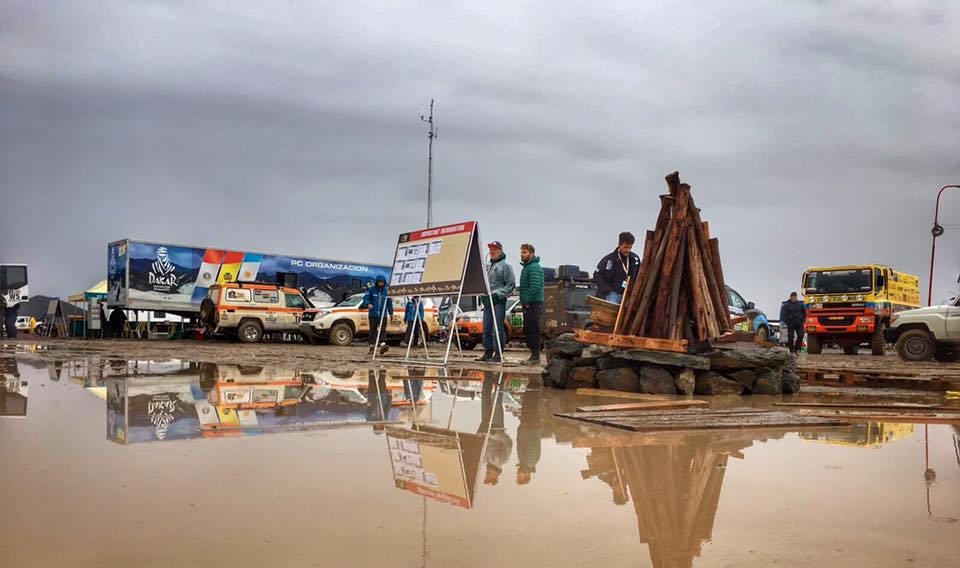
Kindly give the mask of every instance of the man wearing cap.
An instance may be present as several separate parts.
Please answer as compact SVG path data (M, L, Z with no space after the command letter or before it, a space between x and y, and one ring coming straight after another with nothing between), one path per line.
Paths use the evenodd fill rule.
M384 276L378 276L373 287L368 289L363 298L360 309L368 308L369 334L368 340L370 344L369 353L373 353L377 345L378 338L380 340L379 353L384 354L388 348L386 341L388 318L392 318L394 313L393 301L388 295L386 280Z
M502 349L505 339L505 329L504 322L506 315L506 301L515 288L515 276L512 268L506 261L506 257L502 245L498 240L488 244L490 262L487 267L487 272L491 296L481 298L484 305L483 316L483 342L485 351L483 356L479 358L480 361L501 362ZM499 337L499 350L497 344L497 337ZM493 325L498 326L495 331Z

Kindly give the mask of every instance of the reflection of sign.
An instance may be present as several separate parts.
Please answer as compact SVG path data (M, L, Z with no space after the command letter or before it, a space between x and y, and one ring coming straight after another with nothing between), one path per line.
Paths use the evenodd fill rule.
M463 294L487 294L483 272L481 251L479 246L476 221L457 224L407 233L400 235L394 258L390 284L390 295L440 295L458 292L464 282Z
M473 506L476 485L484 448L485 435L462 433L421 425L415 430L400 428L388 428L387 433L388 448L396 487L440 501L466 508Z

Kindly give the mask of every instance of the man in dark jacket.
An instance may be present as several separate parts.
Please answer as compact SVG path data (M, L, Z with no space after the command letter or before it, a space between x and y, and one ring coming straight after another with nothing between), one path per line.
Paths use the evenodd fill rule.
M424 324L424 307L421 299L416 296L411 296L408 300L405 306L404 320L406 328L404 344L420 345L423 334ZM419 310L419 318L416 316Z
M788 334L788 347L793 354L799 351L803 344L804 334L804 330L803 326L806 318L806 307L804 303L798 300L798 293L792 292L788 301L783 302L781 307L780 316L781 325L786 325Z
M520 302L523 310L523 328L528 348L530 349L531 355L527 362L540 364L541 332L541 317L544 299L544 273L540 263L540 258L535 255L534 245L525 243L521 245L520 255L522 268L519 281Z
M373 287L367 290L359 309L368 308L369 334L368 340L370 344L369 353L372 354L377 344L378 336L380 340L380 355L384 354L388 348L386 342L388 318L392 318L394 312L392 298L388 297L387 291L386 280L383 276L378 276Z
M641 262L639 256L632 252L632 248L635 242L635 238L630 232L622 232L619 236L618 248L601 259L594 274L594 281L598 288L597 297L619 304L622 300L628 276L632 282L636 279Z

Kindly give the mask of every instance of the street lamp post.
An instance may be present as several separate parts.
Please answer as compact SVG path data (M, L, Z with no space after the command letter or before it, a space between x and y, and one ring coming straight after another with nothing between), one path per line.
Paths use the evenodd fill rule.
M938 237L942 236L944 230L938 221L940 202L941 197L944 191L949 188L960 189L960 185L946 185L941 188L937 195L935 210L934 223L931 230L932 236L931 258L930 267L928 289L928 306L932 305L932 291L934 272L934 266L936 245L936 241Z

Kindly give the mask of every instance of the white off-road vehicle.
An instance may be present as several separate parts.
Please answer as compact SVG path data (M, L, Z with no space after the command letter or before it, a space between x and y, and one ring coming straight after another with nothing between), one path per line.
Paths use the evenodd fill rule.
M955 362L960 360L960 295L941 305L897 312L892 316L889 328L885 331L885 338L890 343L895 343L899 356L905 361L925 361L931 358L945 362Z

